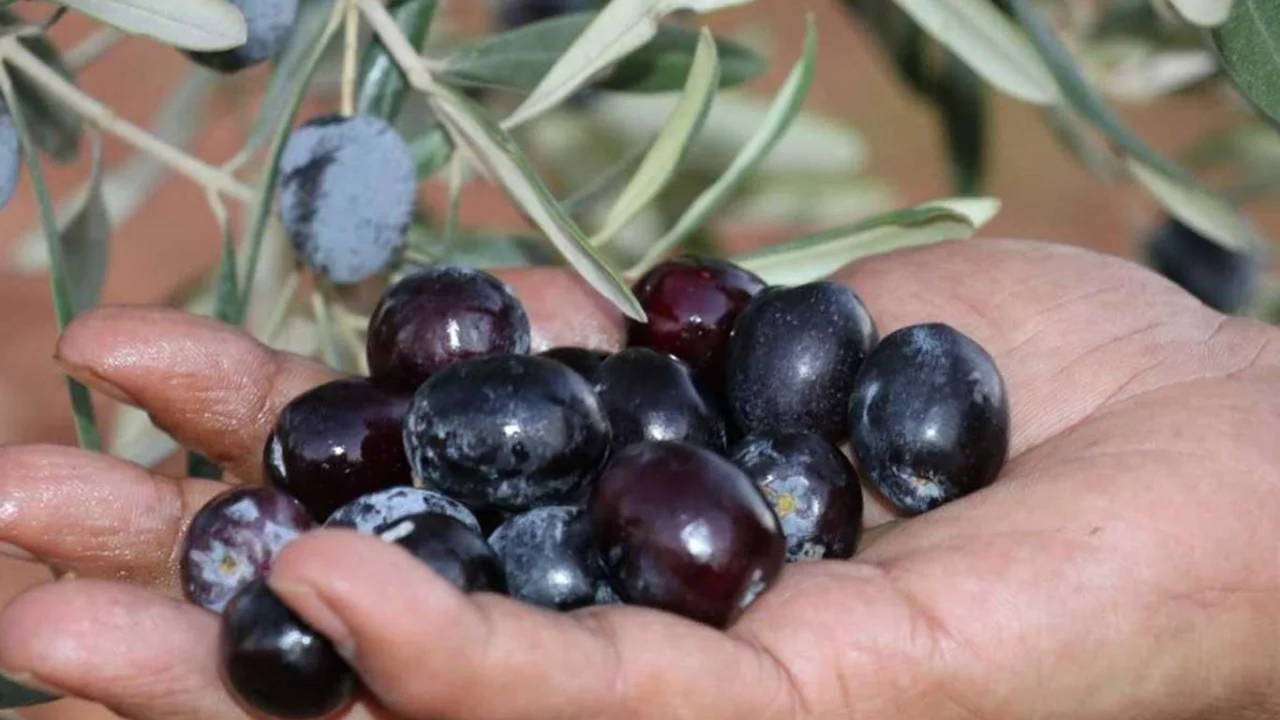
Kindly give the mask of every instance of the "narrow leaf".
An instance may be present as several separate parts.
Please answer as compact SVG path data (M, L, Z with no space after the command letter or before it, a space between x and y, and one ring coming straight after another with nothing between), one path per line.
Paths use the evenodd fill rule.
M1228 20L1212 34L1226 69L1242 93L1273 121L1280 122L1280 4L1272 0L1236 0Z
M306 92L315 69L341 23L343 3L331 3L328 21L311 49L311 54L297 68L295 82L287 86L288 100L283 106L270 135L269 146L263 172L258 182L249 228L243 240L243 247L247 248L247 257L240 284L241 290L240 302L227 320L234 324L242 323L248 308L249 299L272 209L280 155L291 129L293 119Z
M988 0L894 0L897 4L928 33L962 59L990 84L1010 96L1039 105L1055 105L1062 101L1061 93L1049 69L1035 51L1023 32Z
M308 0L299 3L298 16L288 43L273 62L272 72L252 129L243 149L239 152L233 164L241 163L273 138L284 116L292 117L295 106L295 89L306 82L313 71L313 58L333 12L335 0Z
M52 200L44 178L40 157L22 105L7 71L0 65L0 86L22 143L32 185L35 191L42 224L44 228L50 261L49 273L56 324L60 333L75 316L75 300L68 286L60 236ZM101 449L101 439L88 390L85 386L68 377L67 382L78 441L83 448L96 451Z
M1250 252L1258 243L1255 232L1227 202L1196 185L1188 185L1172 178L1134 158L1128 158L1128 164L1135 177L1161 204L1172 215L1202 235L1229 249L1239 252Z
M575 13L538 22L487 38L474 45L457 51L446 58L440 77L453 85L504 89L519 92L530 92L545 78L552 67L595 18L596 13ZM646 93L667 92L681 89L693 60L699 40L699 31L677 25L660 25L654 38L646 45L620 60L602 76L593 81L593 86L603 89ZM763 59L747 46L718 37L716 43L721 66L720 88L735 86L758 76L766 68Z
M1232 0L1171 0L1172 6L1189 22L1200 27L1213 28L1223 24L1231 13L1233 4Z
M953 54L948 53L937 85L934 89L933 99L937 106L946 132L955 190L960 195L974 195L981 190L986 164L986 91L978 76Z
M758 274L770 284L789 285L801 284L826 277L859 258L901 249L972 237L979 226L969 214L948 206L952 201L940 201L886 214L845 227L832 229L799 238L733 258L735 263ZM998 204L995 200L984 198L971 201L989 206Z
M595 253L585 235L559 204L536 173L527 157L507 132L491 120L486 112L456 90L442 86L431 99L437 115L449 129L454 139L463 146L494 180L500 183L510 197L547 236L552 243L583 278L594 288L630 317L643 321L645 317L644 311L622 279Z
M226 0L58 0L64 5L129 33L148 36L178 48L201 51L227 50L243 45L247 39L247 27L244 17L236 7Z
M407 79L397 63L377 37L367 46L361 62L359 93L357 99L357 112L361 114L372 114L393 123L398 116L409 88ZM416 49L421 48L427 36L438 5L438 0L394 0L387 5L388 12L394 17L410 44Z
M103 176L102 143L97 133L92 133L92 167L90 184L81 204L60 233L66 283L71 299L74 313L78 315L98 304L106 276L111 225L103 193Z
M1067 100L1085 118L1106 135L1120 150L1159 170L1166 175L1188 182L1195 182L1191 176L1152 148L1125 125L1123 121L1093 89L1082 73L1069 49L1065 46L1045 17L1026 0L1007 0L1008 5L1016 19L1026 30L1055 77Z
M605 243L661 192L681 166L687 149L702 127L714 97L719 75L719 67L715 44L710 32L704 29L697 53L680 101L629 183L623 190L608 214L601 229L591 241L596 245Z
M22 101L30 121L29 125L36 145L56 161L61 163L73 161L78 156L83 123L79 115L37 83L19 72L12 77L14 89ZM19 42L29 51L69 82L74 82L72 74L58 51L44 33L19 38ZM0 12L0 25L15 25L22 22L21 17L4 7Z
M18 685L0 674L0 710L23 707L51 702L57 699L56 697L35 691Z
M414 160L418 180L424 180L433 174L447 163L453 154L453 147L444 129L437 125L421 135L409 144Z
M702 226L711 216L728 202L744 179L748 177L779 141L799 112L812 83L817 57L817 31L813 16L809 14L803 55L791 72L781 88L762 125L715 182L698 196L667 233L654 244L628 275L639 275L652 266L668 252Z

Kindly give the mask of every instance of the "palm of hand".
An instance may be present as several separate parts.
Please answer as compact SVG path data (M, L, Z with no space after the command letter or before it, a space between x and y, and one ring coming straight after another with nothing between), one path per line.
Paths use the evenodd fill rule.
M320 535L297 543L281 560L272 580L301 614L347 648L375 698L352 709L352 716L390 712L411 717L884 717L1200 717L1271 708L1266 692L1280 662L1280 446L1272 439L1280 414L1280 332L1224 318L1137 267L1064 248L1012 243L972 243L891 256L859 264L842 276L864 296L883 331L926 319L949 322L979 340L998 358L1013 399L1015 436L1010 461L996 486L927 516L875 528L854 562L793 566L727 635L658 613L629 608L596 609L559 617L493 597L464 598L392 549L364 539ZM172 590L174 544L191 509L220 488L216 483L166 481L111 460L61 448L13 448L0 451L0 538L81 576L133 580L134 586L90 580L56 583L23 596L0 617L0 669L110 706L131 717L244 717L220 690L213 655L214 618L155 593ZM253 477L263 436L279 404L327 375L314 365L275 356L220 327L159 311L107 311L86 319L65 335L59 355L78 378L143 405L178 438L224 462L241 477ZM606 315L556 322L545 315L577 286L539 274L512 278L543 332L559 342L581 342L617 327ZM888 518L872 508L869 523Z

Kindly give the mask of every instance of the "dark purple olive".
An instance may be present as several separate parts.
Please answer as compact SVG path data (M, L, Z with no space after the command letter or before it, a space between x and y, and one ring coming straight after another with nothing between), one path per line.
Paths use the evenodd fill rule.
M570 506L550 506L535 509L512 517L490 536L489 542L505 567L507 586L512 597L532 604L554 609L568 610L595 604L602 583L607 583L592 544L589 520L583 508Z
M993 358L974 341L945 324L928 324L907 327L888 335L870 355L859 374L849 408L853 456L861 477L904 513L920 514L993 483L1004 463L1009 446L1010 414L1005 385Z
M766 287L764 281L752 273L722 260L688 256L664 262L647 272L635 285L634 293L648 315L648 323L628 322L628 345L649 348L685 361L708 387L718 392L722 386L726 351L731 331L738 316L754 296Z
M541 352L539 356L557 361L569 367L580 374L590 383L594 384L597 372L602 363L611 356L607 352L576 347L558 347Z
M371 317L367 339L367 354L372 377L411 390L445 367L459 360L486 356L527 353L530 345L530 327L526 312L509 287L493 276L476 269L442 265L421 270L399 281L386 292Z
M457 588L466 592L506 593L506 583L501 563L492 549L476 530L447 515L427 512L397 520L379 528L374 532L384 540L400 545Z
M300 503L283 492L267 486L258 486L230 490L211 500L194 515L184 537L180 569L184 593L192 602L214 612L222 612L228 602L244 587L254 580L266 575L282 548L312 527L312 520Z
M603 363L597 372L595 390L607 413L612 433L612 446L615 450L644 440L689 442L723 453L726 442L725 423L717 408L697 386L688 366L676 359L645 348L629 348L613 356Z
M787 561L792 562L829 558L840 559L851 557L856 549L861 530L863 501L858 480L850 461L837 448L818 435L798 432L775 432L747 437L736 448L731 459L759 487L774 510L787 541Z
M629 446L614 457L599 479L589 506L594 541L613 588L625 602L662 609L718 627L730 625L774 580L783 566L786 544L771 508L749 478L729 461L705 449L682 443L646 442Z
M1238 313L1247 308L1257 290L1263 265L1255 253L1229 249L1209 239L1176 219L1168 219L1151 233L1145 244L1146 258L1152 269L1178 285L1210 307L1225 313Z
M239 701L256 712L286 720L307 720L328 717L349 704L356 686L355 675L330 642L305 623L272 593L263 580L259 579L246 586L227 606L223 616L220 641L221 667L227 685Z
M726 385L726 395L734 421L743 432L749 434L772 430L812 431L835 443L843 439L847 424L847 404L858 369L878 338L871 316L855 293L839 284L822 281L791 288L772 288L758 295L740 315L729 343Z
M412 485L412 479L403 444L402 422L410 403L410 395L377 387L365 379L350 378L333 381L304 393L287 405L281 413L275 428L275 444L267 447L267 473L270 481L300 500L315 519L322 521L339 508L360 497L390 487Z
M363 533L373 533L380 527L411 516L427 512L450 516L477 531L482 528L473 513L460 503L439 493L412 487L394 487L360 497L335 511L324 523L325 527L350 528Z
M608 452L609 426L597 396L582 377L558 362L534 356L515 355L459 361L434 376L418 390L405 425L405 443L416 473L425 486L438 490L475 508L490 507L518 513L539 505L558 504L577 495L600 468Z

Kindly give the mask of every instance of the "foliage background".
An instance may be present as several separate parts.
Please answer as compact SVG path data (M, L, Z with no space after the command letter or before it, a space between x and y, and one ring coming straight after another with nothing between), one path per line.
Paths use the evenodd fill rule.
M865 174L888 182L897 192L896 207L953 194L945 147L934 114L901 83L865 26L854 24L838 0L757 0L756 4L705 18L718 34L763 40L771 68L751 89L772 95L801 50L806 12L817 14L819 33L819 71L806 108L851 124L863 134L870 158ZM1121 256L1133 256L1143 235L1163 214L1134 184L1104 185L1063 149L1034 108L988 92L991 111L986 193L1003 199L1003 210L982 234L1069 242ZM15 244L37 222L34 195L25 173L18 194L0 216L0 338L0 442L75 442L62 377L50 359L55 333L46 277L21 275L7 264ZM160 302L191 287L218 258L220 236L199 186L180 180L160 183L139 213L115 227L104 303ZM135 122L147 126L176 82L188 71L189 63L178 52L147 40L126 40L79 76L80 86ZM1207 89L1166 97L1147 105L1117 105L1134 130L1158 149L1173 154L1207 133L1238 125L1247 119L1220 90ZM208 125L190 146L196 155L220 163L235 153L250 122L267 70L263 67L222 83L210 101ZM497 190L473 187L463 198L461 221L520 228L524 223ZM54 196L63 197L89 174L88 153L79 162L65 166L45 163ZM447 18L480 32L488 21L482 0L446 1ZM72 47L96 30L94 23L72 12L51 33L60 48ZM796 228L738 227L727 241L737 248L752 247L796 232ZM1257 201L1244 206L1266 237L1280 237L1280 204ZM106 137L105 160L109 169L131 155L117 140ZM25 711L27 719L68 718L69 708L62 704ZM439 178L424 190L433 206L443 209L446 193ZM0 578L13 581L19 573L36 578L32 570L0 561ZM114 415L99 397L105 433ZM18 588L0 582L0 606ZM299 114L303 119L332 106L316 103Z

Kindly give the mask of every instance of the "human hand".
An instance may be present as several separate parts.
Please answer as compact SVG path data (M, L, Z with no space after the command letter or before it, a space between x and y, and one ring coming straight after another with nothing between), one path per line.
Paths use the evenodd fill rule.
M1159 278L1127 263L1060 246L978 240L870 259L840 274L866 301L883 333L918 321L946 321L978 340L998 359L1010 390L1014 433L1010 460L995 486L926 515L895 523L874 504L868 511L869 536L853 561L790 565L779 580L726 634L654 610L611 606L558 615L491 595L463 596L402 551L375 539L322 530L297 541L280 556L270 581L287 603L345 650L370 691L349 717L470 718L678 717L701 718L1175 718L1272 717L1280 709L1280 400L1280 331L1212 312ZM0 669L46 687L95 700L131 718L244 718L217 678L215 617L176 598L177 543L191 513L225 485L160 477L116 460L62 447L0 448L0 538L79 578L45 585L17 599L0 617ZM258 480L261 445L279 407L332 374L302 359L273 354L225 326L164 310L100 310L70 327L59 345L59 358L71 374L101 391L146 407L160 426L246 480ZM537 331L559 344L617 343L620 324L570 278L540 269L506 276L528 306Z

